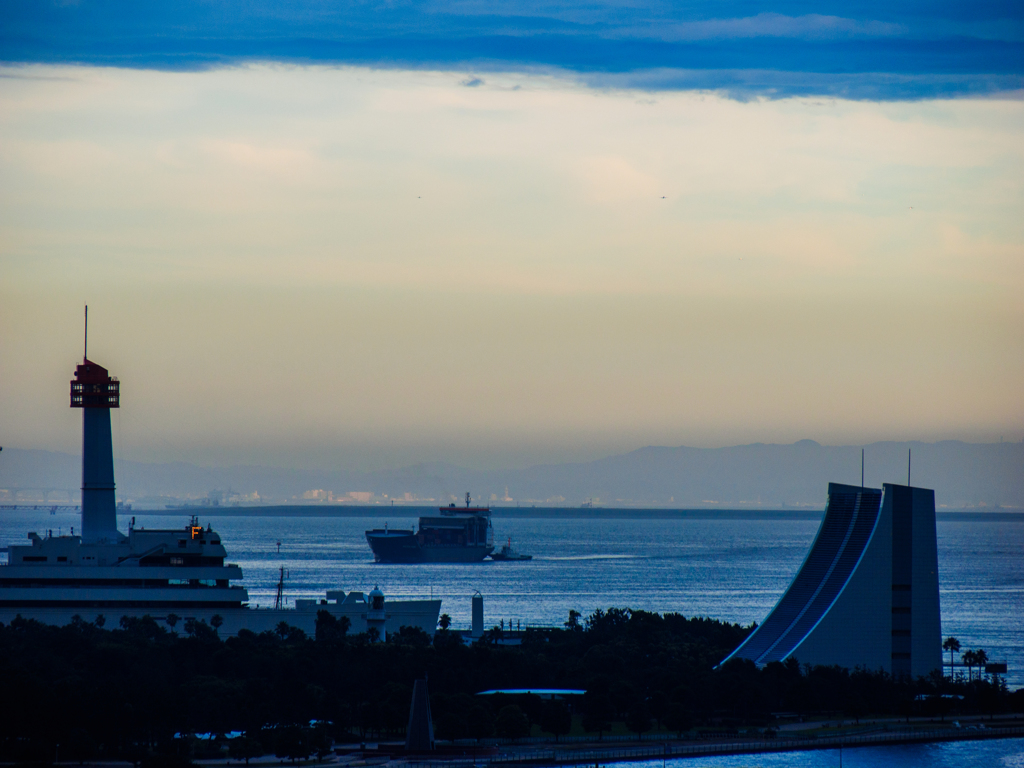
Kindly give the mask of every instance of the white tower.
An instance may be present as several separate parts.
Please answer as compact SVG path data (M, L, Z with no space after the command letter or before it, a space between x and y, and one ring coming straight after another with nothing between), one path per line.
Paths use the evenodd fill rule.
M123 538L117 530L110 414L110 408L119 408L119 382L103 367L92 362L85 356L81 365L76 368L75 379L71 381L70 407L83 409L83 436L81 500L82 542L116 542Z

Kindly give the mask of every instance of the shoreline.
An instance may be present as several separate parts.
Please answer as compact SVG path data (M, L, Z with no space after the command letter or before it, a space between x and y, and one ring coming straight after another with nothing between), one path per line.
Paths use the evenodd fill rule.
M689 508L671 509L649 508L587 508L557 507L490 507L494 519L599 519L622 520L768 520L818 521L822 518L824 511L816 509L729 509ZM281 517L327 517L414 518L435 513L437 508L433 506L413 506L269 505L245 507L184 507L169 509L135 509L120 512L121 515L150 516L183 514L216 517L222 516ZM936 520L966 522L1024 522L1024 512L1000 510L995 511L936 510Z
M490 506L492 518L498 519L686 520L747 520L820 521L825 510L811 507L757 508L708 507L678 508L629 506L625 507L557 507L529 506ZM328 517L351 518L409 519L436 514L437 505L405 504L396 505L370 504L288 504L201 506L118 508L118 517L174 516L178 515L212 517L320 518ZM936 519L946 522L1024 522L1024 509L936 509ZM80 512L80 505L65 503L0 504L0 512Z
M529 765L542 766L595 765L620 762L648 762L702 757L808 751L847 748L863 748L903 744L972 741L998 739L1024 739L1024 724L1010 726L978 728L974 726L957 728L952 726L942 728L920 727L824 736L786 737L721 741L696 744L684 741L670 740L659 745L611 746L602 748L591 745L579 749L559 748L508 751L486 757L427 758L412 756L380 761L388 752L383 748L375 755L370 751L362 751L363 765L392 763L425 768L432 766L478 766L484 763L494 766Z
M629 762L654 763L660 761L736 755L750 755L866 748L898 745L1014 739L1024 739L1024 724L998 727L911 727L877 732L789 738L785 737L707 742L698 744L672 739L656 745L639 743L634 746L592 743L575 749L563 744L538 744L468 747L460 754L454 754L457 747L446 746L433 755L407 754L400 743L389 744L381 743L377 749L363 749L356 745L336 747L333 754L323 759L291 760L270 755L251 759L248 765L261 767L334 765L349 768L381 767L398 768L478 768L485 766L505 768L516 765L547 766L599 766L603 764ZM248 764L245 760L197 759L192 764L206 768L239 768ZM127 761L72 762L52 763L56 765L125 768L133 764Z

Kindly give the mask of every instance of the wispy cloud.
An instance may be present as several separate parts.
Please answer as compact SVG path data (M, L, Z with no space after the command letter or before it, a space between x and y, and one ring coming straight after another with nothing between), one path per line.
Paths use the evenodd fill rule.
M669 41L687 41L745 39L763 37L774 37L813 40L830 40L856 38L884 38L907 34L907 27L901 24L871 20L864 21L834 16L811 14L793 17L776 13L763 13L755 16L740 18L723 18L663 24L657 23L615 30L621 36L645 37Z

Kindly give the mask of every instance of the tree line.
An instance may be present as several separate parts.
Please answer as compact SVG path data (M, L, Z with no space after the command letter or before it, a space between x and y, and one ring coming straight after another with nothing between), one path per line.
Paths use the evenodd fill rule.
M351 634L348 622L321 610L313 637L283 623L274 631L220 639L215 627L193 620L174 633L149 617L124 619L117 628L102 628L78 619L61 628L19 618L0 628L0 695L9 705L0 721L0 760L84 760L122 758L151 761L162 755L181 755L184 734L242 732L245 736L231 741L232 754L240 759L268 753L297 758L330 748L331 740L404 739L414 680L428 677L436 736L442 739L518 738L537 730L559 739L576 724L599 739L613 727L641 734L656 728L685 735L743 725L771 726L774 714L863 716L1024 711L1024 690L1012 693L999 680L896 679L884 673L828 667L805 668L793 660L759 668L744 659L717 666L754 628L705 618L613 608L583 617L573 611L563 629L525 630L520 646L502 645L498 629L469 644L448 628L432 637L417 628L403 628L377 643L369 634ZM490 688L581 688L587 694L571 704L532 697L477 696ZM190 742L193 758L211 747L209 742Z

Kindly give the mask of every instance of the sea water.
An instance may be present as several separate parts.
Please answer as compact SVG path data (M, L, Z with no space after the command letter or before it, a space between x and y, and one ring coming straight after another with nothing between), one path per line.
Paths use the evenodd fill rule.
M965 768L972 766L991 768L1024 768L1024 738L858 747L838 749L825 749L812 751L689 758L665 761L665 768L809 768L889 768L894 765L903 768ZM657 761L610 763L615 768L653 768Z
M228 551L228 561L241 565L251 605L272 606L283 568L285 603L293 607L296 598L323 598L326 589L367 592L378 585L389 599L433 597L442 599L442 612L451 615L455 628L469 628L471 596L478 591L484 598L485 626L561 626L572 609L586 616L597 609L619 607L711 617L744 625L763 620L795 575L818 529L818 520L782 519L668 519L520 518L494 517L495 536L499 543L510 537L516 550L533 555L532 561L405 565L375 564L363 532L388 522L392 528L413 527L415 520L408 517L295 517L219 515L203 513L201 523L213 523ZM943 637L957 636L964 650L983 648L991 660L1007 660L1009 687L1024 687L1024 521L940 521L937 527ZM27 531L66 533L79 522L77 513L50 514L46 509L6 511L0 517L0 545L24 542ZM138 527L185 527L186 513L137 516Z

